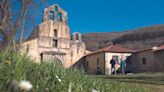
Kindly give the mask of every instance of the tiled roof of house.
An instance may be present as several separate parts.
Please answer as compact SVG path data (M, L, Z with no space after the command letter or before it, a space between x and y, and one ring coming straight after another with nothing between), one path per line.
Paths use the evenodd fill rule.
M148 48L146 49L142 49L134 51L134 53L139 53L140 52L153 50L152 48Z
M128 48L123 47L116 45L111 45L111 46L104 48L103 47L103 51L107 52L111 52L122 53L132 53L134 51Z
M164 50L164 45L162 45L158 47L155 51L159 51Z
M105 52L118 53L132 53L134 51L132 49L121 47L123 46L114 45L110 45L110 46L100 49L88 54L89 55L95 54L98 53Z
M160 49L164 49L164 45L163 45L158 48Z
M164 45L162 45L158 47L155 47L144 49L133 52L136 53L146 51L155 51L153 52L158 51L164 50Z

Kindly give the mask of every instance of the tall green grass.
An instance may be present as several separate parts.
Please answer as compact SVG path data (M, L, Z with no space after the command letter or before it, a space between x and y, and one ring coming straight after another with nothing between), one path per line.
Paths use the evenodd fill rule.
M90 76L84 74L76 69L65 69L61 66L58 65L54 63L42 63L38 64L34 63L25 55L21 55L17 52L11 50L7 50L7 51L0 52L0 92L21 92L19 89L18 85L21 80L26 80L30 82L33 86L31 92L95 92L91 90L97 90L97 92L148 92L148 90L142 87L136 85L131 86L131 85L124 83L114 82L108 81L110 80L100 78L100 79Z

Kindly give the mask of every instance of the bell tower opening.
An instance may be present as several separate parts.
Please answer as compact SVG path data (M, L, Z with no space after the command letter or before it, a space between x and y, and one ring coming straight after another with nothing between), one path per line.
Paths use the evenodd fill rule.
M54 21L55 17L54 16L54 12L52 11L50 11L48 16L49 20L50 20Z
M55 4L54 11L57 12L58 12L58 8Z
M55 22L59 21L57 22L63 22L67 23L67 12L65 11L56 4L54 5L53 5L47 8L45 8L44 12L43 21L50 21L50 20Z
M80 42L81 42L81 34L77 32L76 32L74 33L73 34L73 40Z
M62 23L62 14L60 13L58 13L57 16L58 21L61 21Z

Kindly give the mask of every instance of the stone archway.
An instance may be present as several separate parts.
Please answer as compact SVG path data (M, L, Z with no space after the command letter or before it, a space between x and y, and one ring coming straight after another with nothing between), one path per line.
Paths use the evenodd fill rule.
M57 63L59 65L63 65L63 63L59 58L55 57L54 57L52 61L53 63Z
M64 59L65 53L62 53L51 51L47 52L43 52L41 55L41 61L43 62L47 61L45 62L48 62L56 63L63 66L64 64Z

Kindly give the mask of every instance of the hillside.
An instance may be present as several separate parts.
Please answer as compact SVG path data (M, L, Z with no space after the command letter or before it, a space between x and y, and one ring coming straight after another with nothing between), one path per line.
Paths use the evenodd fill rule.
M155 26L145 27L133 30L130 30L122 32L102 33L93 33L83 34L82 37L84 42L86 43L88 51L89 50L96 50L96 49L104 47L109 45L113 43L117 44L134 49L139 50L137 49L141 49L148 48L154 46L158 46L162 44L164 44L164 25L157 25Z

